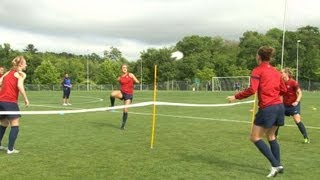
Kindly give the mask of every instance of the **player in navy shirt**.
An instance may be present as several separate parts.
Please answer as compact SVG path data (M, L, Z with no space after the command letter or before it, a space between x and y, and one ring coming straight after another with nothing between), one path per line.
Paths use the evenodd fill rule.
M259 48L257 52L256 59L258 66L254 68L251 74L250 87L240 92L233 96L228 96L227 99L231 102L237 99L243 99L249 97L257 92L259 101L259 109L255 117L251 132L250 139L260 151L269 161L271 165L271 170L267 177L274 177L279 173L283 173L283 167L280 162L280 147L278 143L276 138L275 133L278 127L284 125L284 107L281 100L280 96L286 92L286 87L279 71L276 70L270 63L271 59L274 54L274 49L272 48L263 46ZM270 144L270 149L268 146L262 139L265 134Z
M70 98L71 88L72 86L71 81L68 74L66 73L64 78L62 82L63 94L63 104L64 106L71 105L70 103L69 96Z

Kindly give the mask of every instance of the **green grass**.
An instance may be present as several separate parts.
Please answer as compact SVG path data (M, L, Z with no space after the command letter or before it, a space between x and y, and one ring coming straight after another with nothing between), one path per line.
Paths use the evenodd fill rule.
M7 155L4 150L0 152L0 179L162 179L264 179L269 172L269 163L249 140L252 103L228 107L191 107L157 106L156 126L154 148L150 148L152 114L152 106L130 108L126 131L119 130L122 112L97 112L57 115L23 115L20 122L20 132L16 144L16 149L20 150L20 154ZM320 93L304 92L302 103L302 119L306 126L311 140L311 144L303 144L301 134L291 118L286 119L286 126L280 130L281 159L285 167L285 173L276 177L280 179L316 179L320 173L318 166L320 162L320 144L319 139L320 123L319 118L320 112ZM21 110L54 110L77 109L105 107L109 105L108 96L110 92L78 92L74 91L71 95L72 106L66 107L62 106L61 92L28 92L31 107L26 108L20 103ZM168 92L160 91L157 95L157 101L202 104L215 104L226 103L226 96L233 93L199 92ZM134 103L151 101L154 93L150 91L135 91ZM1 144L7 145L8 131ZM121 106L121 101L117 100L116 104ZM311 109L318 106L318 110Z

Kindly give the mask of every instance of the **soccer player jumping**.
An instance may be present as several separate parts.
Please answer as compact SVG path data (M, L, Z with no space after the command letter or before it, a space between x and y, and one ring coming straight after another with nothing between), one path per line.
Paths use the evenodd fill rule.
M120 90L113 91L110 96L111 106L112 107L113 107L115 102L115 98L117 98L124 101L124 105L129 105L132 101L133 97L134 83L140 83L133 73L129 73L128 68L129 67L125 64L124 63L121 67L122 75L119 77L118 78L119 84L120 82ZM121 129L123 130L125 129L125 125L128 117L128 108L124 108L123 111L122 122Z

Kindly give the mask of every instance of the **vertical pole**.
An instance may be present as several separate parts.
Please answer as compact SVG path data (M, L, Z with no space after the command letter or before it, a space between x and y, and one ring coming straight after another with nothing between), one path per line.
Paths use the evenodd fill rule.
M286 24L286 18L287 4L287 0L285 0L285 7L284 11L283 26L283 31L282 44L282 48L281 63L281 70L283 67L284 51L285 38Z
M152 126L151 141L151 149L153 148L154 140L155 127L156 115L156 104L155 106L156 100L156 93L157 87L156 83L157 71L157 65L155 65L154 68L154 86L153 101L153 105L152 120Z
M89 60L88 62L89 57L88 50L87 51L86 63L86 67L87 73L86 71L87 75L87 91L89 91Z
M140 91L144 90L143 89L143 71L142 64L142 60L141 58L140 67L140 72L141 70L140 74L141 72L140 85Z
M297 41L297 52L296 67L296 80L298 83L298 77L299 71L298 73L299 69L299 43L302 41L298 40Z

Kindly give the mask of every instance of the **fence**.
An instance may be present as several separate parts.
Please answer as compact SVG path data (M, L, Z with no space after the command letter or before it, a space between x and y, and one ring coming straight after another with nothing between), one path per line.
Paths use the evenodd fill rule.
M186 91L197 90L203 91L208 90L207 85L208 84L201 84L196 86L196 85L191 83L187 81L169 81L165 82L158 82L157 85L157 89L160 90ZM109 91L117 89L119 89L119 85L105 84L96 85L94 84L89 84L88 86L84 84L73 84L72 89L74 91L88 91L86 90L95 91ZM31 91L58 91L62 90L62 88L60 84L47 85L39 84L25 84L25 89ZM137 90L153 90L154 88L154 84L135 84L134 89Z
M176 81L172 80L174 81L158 82L157 85L157 90L161 90L182 91L210 91L212 90L210 84L211 83L205 82L206 83L203 82L199 84L192 83L189 81ZM106 84L102 84L98 85L89 84L89 86L82 84L76 85L78 84L74 84L72 88L73 91L111 91L117 89L119 89L119 85ZM58 91L62 90L61 86L60 84L50 85L42 85L30 84L26 84L25 86L26 90L33 91ZM300 87L301 85L302 90L315 91L319 91L320 89L320 82L304 81L299 81ZM142 90L153 90L155 85L151 84L142 84L142 86L140 84L136 84L134 87L135 90L140 90L141 88L142 87Z

